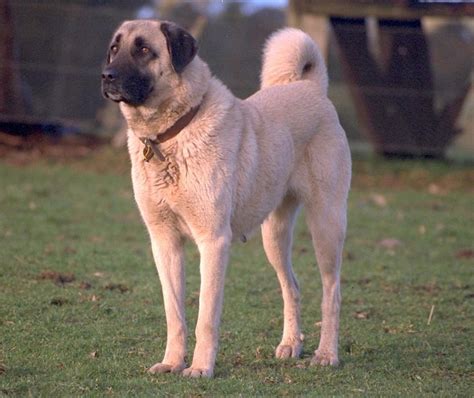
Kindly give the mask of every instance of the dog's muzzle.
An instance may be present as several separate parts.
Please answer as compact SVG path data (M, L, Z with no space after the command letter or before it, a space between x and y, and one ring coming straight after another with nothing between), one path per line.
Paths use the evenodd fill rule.
M151 78L147 75L134 68L117 68L111 64L104 68L102 72L102 92L104 97L116 102L120 102L122 101L130 105L135 106L141 105L146 101L149 95L153 90Z

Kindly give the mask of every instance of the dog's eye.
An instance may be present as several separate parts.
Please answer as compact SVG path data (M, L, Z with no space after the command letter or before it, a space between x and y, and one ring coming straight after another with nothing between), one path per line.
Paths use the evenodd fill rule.
M144 46L140 48L141 53L145 55L146 55L150 53L150 49L147 47Z
M118 50L118 46L116 45L112 45L114 46L111 46L110 50L112 53L116 53Z

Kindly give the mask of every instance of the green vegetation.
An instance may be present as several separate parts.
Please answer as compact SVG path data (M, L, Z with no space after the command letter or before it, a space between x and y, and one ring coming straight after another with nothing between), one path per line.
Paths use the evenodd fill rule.
M474 203L473 199L474 173L468 166L434 162L386 162L379 160L355 160L353 189L350 196L349 225L343 273L343 305L341 317L340 356L343 365L336 369L309 367L309 361L318 343L321 287L309 238L302 219L297 227L294 251L294 266L302 288L302 310L305 345L302 359L282 362L273 359L273 349L279 343L282 327L282 310L278 282L266 260L258 237L233 247L227 281L221 343L214 380L189 380L173 375L148 375L145 369L161 359L165 343L165 326L160 287L150 252L148 237L133 201L126 155L107 151L84 160L61 164L42 161L24 166L0 164L0 359L0 396L239 396L329 396L333 395L418 396L422 395L469 396L474 391L472 330L474 287ZM199 282L197 252L190 244L187 253L187 306L190 329L190 354L193 346Z

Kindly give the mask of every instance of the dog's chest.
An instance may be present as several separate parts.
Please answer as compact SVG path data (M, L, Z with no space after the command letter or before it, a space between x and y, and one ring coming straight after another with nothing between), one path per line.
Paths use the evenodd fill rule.
M178 164L174 159L167 158L163 161L154 158L146 164L143 164L143 172L145 180L156 190L164 190L168 188L178 187L180 176L180 168Z
M180 176L180 168L175 155L176 149L172 147L168 148L164 161L160 159L141 143L135 141L131 146L129 142L129 149L132 162L132 174L135 190L139 187L146 187L146 191L151 191L150 193L157 193L156 190L164 190L175 187L179 184ZM151 153L151 156L147 156L147 152Z
M199 178L189 171L187 163L173 156L166 156L166 160L162 161L154 158L147 162L137 158L133 158L132 177L136 201L147 224L166 223L172 223L174 228L180 231L183 235L191 237L190 223L195 226L199 224L199 220L203 217L194 210L200 207L196 205L199 195L195 194L199 187Z

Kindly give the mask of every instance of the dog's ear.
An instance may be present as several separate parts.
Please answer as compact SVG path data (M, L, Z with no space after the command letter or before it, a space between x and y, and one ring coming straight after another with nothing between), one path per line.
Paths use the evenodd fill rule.
M177 73L181 73L184 69L194 58L197 52L198 48L196 40L186 31L184 29L173 23L168 22L164 22L159 26L166 39L168 51L172 61L173 68Z

